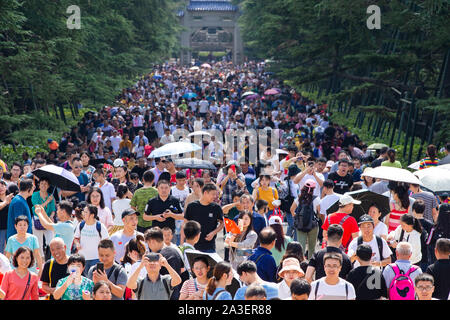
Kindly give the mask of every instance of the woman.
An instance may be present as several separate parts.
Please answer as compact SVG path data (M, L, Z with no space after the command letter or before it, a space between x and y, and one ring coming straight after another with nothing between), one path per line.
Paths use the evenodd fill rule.
M261 174L259 180L259 184L260 186L254 189L252 196L255 201L262 199L268 202L268 206L269 210L267 217L271 215L274 208L273 204L271 203L275 200L278 200L278 192L275 188L271 187L270 186L271 179L270 175L265 174Z
M429 145L426 152L427 156L427 157L421 160L420 163L419 170L422 170L430 167L434 167L438 166L440 159L437 158L437 147L434 145Z
M209 280L208 275L210 268L208 261L206 257L199 256L194 259L192 268L195 278L191 278L183 283L180 293L179 300L202 300L204 291Z
M48 217L53 221L55 216L56 210L55 201L53 195L49 194L48 190L50 186L48 178L41 178L39 181L39 191L34 192L31 197L33 217L33 234L38 238L41 256L44 257L44 252L43 247L44 243L43 241L44 235L46 244L50 243L54 236L53 230L48 230L43 227L38 217L35 212L36 205L39 205L43 207Z
M427 240L428 252L431 259L430 264L435 263L436 259L434 251L436 244L437 240L441 238L450 238L450 204L446 203L442 203L439 208L439 213L435 225L431 228L430 233ZM443 200L441 196L441 201Z
M11 201L14 196L15 195L11 193L7 195L6 196L7 190L7 185L5 181L1 180L0 181L0 253L3 253L6 244L7 226L7 222L9 205ZM0 168L2 168L1 165Z
M414 216L409 214L406 214L400 217L400 225L393 231L388 234L387 240L390 244L391 247L396 248L399 242L407 242L411 244L412 248L412 255L410 259L411 263L418 265L422 259L421 242L422 227L419 221Z
M376 181L376 179L368 176L362 176L362 178L363 182L361 183L362 189L366 189L371 191L372 184L373 185ZM366 168L363 173L363 174L367 174L368 173L372 170L374 169L370 168Z
M311 206L314 213L314 216L310 218L313 219L313 225L316 226L306 233L297 229L297 238L303 248L306 248L306 244L308 241L308 259L310 259L315 252L316 248L316 245L319 229L317 214L318 210L317 209L320 203L320 197L314 197L314 190L316 186L316 182L312 179L308 179L305 184L301 190L299 195L292 205L290 210L295 222L297 220L296 215L300 213L303 206Z
M283 279L278 275L280 271L282 268L283 261L288 258L296 258L300 263L300 267L305 274L308 266L308 261L306 261L303 251L303 249L300 243L296 241L292 241L287 245L285 253L282 258L277 268L277 283L281 282Z
M199 200L201 200L200 199L202 195L202 189L204 185L204 180L201 178L196 178L193 183L192 188L193 192L189 194L185 201L184 208L184 213L189 203Z
M134 153L137 159L138 159L144 156L145 150L145 143L143 139L140 139L139 142L138 146L136 146L134 147L132 152Z
M83 151L85 152L82 152L80 157L82 162L82 167L83 165L82 172L85 173L88 177L90 182L91 180L92 182L92 176L95 170L95 167L91 165L89 165L90 157L88 153L89 152Z
M114 218L114 222L113 220L114 225L109 232L111 235L116 232L123 229L122 212L127 209L131 208L130 204L132 196L133 196L129 190L126 184L120 184L118 188L117 195L116 193L118 199L113 202L112 207Z
M74 237L74 244L80 255L81 253L86 260L82 263L86 266L87 271L94 265L99 262L98 255L98 245L100 241L109 237L107 229L98 219L98 210L96 206L89 204L83 209L83 221L76 227Z
M305 275L304 271L300 268L300 262L298 259L291 257L293 258L288 258L284 259L282 265L282 269L279 271L278 276L283 279L278 285L278 294L280 299L287 299L291 297L291 293L290 288L292 281L299 278L303 278Z
M394 202L390 204L391 208L391 212L385 217L385 223L388 227L388 231L389 233L395 230L400 224L400 219L402 215L409 213L409 209L410 203L409 194L408 192L409 188L402 184L396 184L391 191Z
M114 186L116 191L116 193L119 185L119 184L123 183L127 185L130 191L130 192L134 194L136 187L130 180L129 172L127 167L124 165L117 167L114 168L114 176L115 178L111 180L111 182Z
M93 187L90 191L87 196L87 203L93 205L97 207L97 215L100 222L105 225L108 231L112 230L114 223L111 211L105 204L104 198L101 189L97 187Z
M39 277L28 269L34 265L34 258L33 251L29 248L24 246L18 248L15 252L12 261L12 265L16 269L6 272L1 283L0 294L0 300L39 300L38 287Z
M112 298L111 288L109 284L105 281L103 280L98 281L100 282L95 283L93 290L93 300L111 300Z
M130 277L139 265L146 251L145 243L143 235L138 234L135 239L130 240L125 247L125 253L123 257L121 262L127 273ZM141 275L145 276L147 272L143 268Z
M53 296L55 300L91 300L91 295L93 290L94 282L86 277L82 276L86 266L86 261L83 255L75 254L70 256L67 263L67 267L69 275L59 280L54 291Z
M388 228L385 223L384 223L379 219L381 215L380 207L376 203L372 203L369 208L368 213L372 218L374 222L374 228L373 232L375 236L378 236L386 240L387 240L388 232ZM361 231L359 234L361 235Z
M253 229L253 216L251 212L246 211L239 213L238 220L238 225L241 229L241 233L237 235L233 235L229 238L226 238L225 243L230 246L230 261L234 270L236 270L238 265L242 262L246 260L246 258L252 254L252 249L253 249L258 237L257 233Z
M391 167L402 168L400 161L396 160L396 151L393 149L389 149L387 152L388 160L382 162L381 165L382 166L387 166Z
M283 255L285 254L286 250L288 244L293 241L291 237L284 235L282 222L280 217L278 216L272 216L269 220L269 226L274 230L277 235L275 246L270 250L274 259L275 259L276 265L278 266L280 262Z
M36 260L37 266L34 263L31 268L31 271L38 273L39 278L40 278L42 272L43 264L43 260L40 254L39 245L37 237L31 234L27 233L29 222L28 218L22 215L15 218L15 228L17 233L9 238L6 245L5 251L5 255L8 259L12 258L17 250L21 247L26 247L32 250L34 257L33 261ZM39 268L39 272L37 272L36 266Z
M228 262L222 261L217 263L214 269L213 273L213 277L209 279L203 295L203 300L231 300L233 299L230 293L224 289L225 287L231 284L233 279L233 270L231 266Z

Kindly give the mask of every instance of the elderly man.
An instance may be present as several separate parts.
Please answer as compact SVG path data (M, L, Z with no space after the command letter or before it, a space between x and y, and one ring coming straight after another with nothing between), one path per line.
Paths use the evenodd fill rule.
M136 149L139 145L139 141L142 139L144 140L144 144L146 145L149 144L149 140L148 139L144 134L144 130L140 130L139 129L138 134L134 139L133 141L133 145Z
M422 273L422 270L418 267L411 264L410 259L412 255L412 247L410 243L406 242L400 242L397 246L396 251L396 255L397 259L395 263L388 265L383 271L383 276L385 279L387 289L390 288L392 282L396 275L394 269L398 268L403 274L407 274L409 271L409 276L413 282L415 277Z
M67 264L69 256L67 254L66 246L62 238L56 237L50 242L49 246L53 259L48 260L44 265L43 270L41 277L42 285L42 290L50 295L48 300L54 300L53 293L59 280L69 275L67 268Z

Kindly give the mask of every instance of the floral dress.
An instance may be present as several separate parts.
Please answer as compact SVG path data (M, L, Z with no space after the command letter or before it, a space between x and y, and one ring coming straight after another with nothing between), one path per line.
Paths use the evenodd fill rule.
M69 286L62 296L60 300L83 300L82 295L83 291L88 291L92 293L93 292L94 282L91 280L87 278L82 276L82 278L81 285L77 285L73 283ZM65 281L67 281L68 277L67 275L67 277L60 279L57 284L56 288L58 288L64 285Z

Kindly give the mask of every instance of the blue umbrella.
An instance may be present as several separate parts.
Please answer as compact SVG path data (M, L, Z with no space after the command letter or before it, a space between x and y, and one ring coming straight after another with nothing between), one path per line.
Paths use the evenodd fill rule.
M153 79L157 80L161 80L162 78L162 76L160 75L155 75L154 74Z
M192 92L188 92L190 93L185 93L187 94L183 95L183 98L188 99L196 98L197 96L197 94Z

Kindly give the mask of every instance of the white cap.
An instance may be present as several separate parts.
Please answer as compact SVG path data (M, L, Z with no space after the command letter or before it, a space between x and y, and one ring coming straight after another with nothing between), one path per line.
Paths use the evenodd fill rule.
M275 215L271 216L273 217L270 217L269 221L269 225L280 224L281 226L282 222L282 221L280 217Z
M331 167L335 164L334 163L332 160L329 160L328 162L327 160L326 167Z
M124 162L123 160L119 158L120 159L116 159L113 164L114 167L120 167L124 166Z
M361 201L353 199L350 195L345 194L340 198L339 203L340 206L344 206L352 203L357 205L361 204Z

